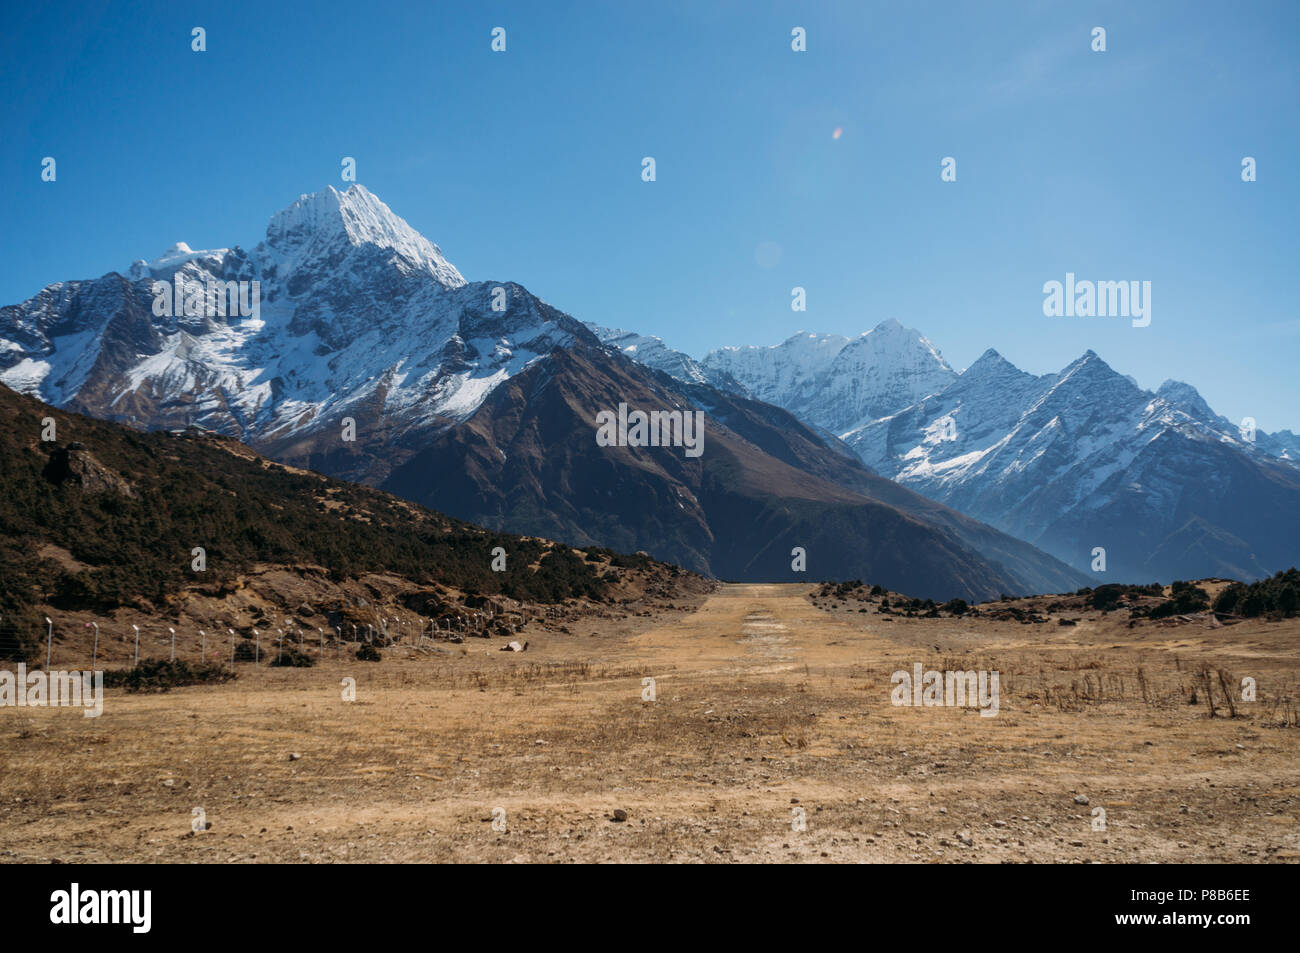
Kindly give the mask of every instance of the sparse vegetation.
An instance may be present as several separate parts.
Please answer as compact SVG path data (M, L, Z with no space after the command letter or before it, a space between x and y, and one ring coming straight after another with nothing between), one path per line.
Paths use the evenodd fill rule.
M116 425L62 412L0 387L0 455L7 461L0 473L0 617L22 633L40 630L42 603L64 611L106 612L125 605L150 614L167 613L187 587L219 596L258 564L317 567L336 582L374 572L394 573L421 585L444 584L464 591L551 604L574 598L603 599L616 576L602 577L604 564L631 570L655 565L648 556L592 548L579 553L565 546L483 530L368 488L265 462L237 443L214 435L198 439L161 433L140 433ZM36 426L45 415L55 418L62 443L41 444ZM510 554L505 572L492 571L492 550L500 545ZM8 639L0 650L25 657L32 647ZM205 549L206 571L193 571L191 549Z
M282 652L277 651L271 659L270 664L275 667L290 667L294 668L309 667L315 665L315 660L306 653L301 651L296 647L285 647Z
M1209 607L1209 595L1204 589L1188 582L1176 581L1171 585L1171 598L1149 610L1147 616L1153 620L1177 615L1194 613L1202 611ZM1135 614L1142 610L1134 609Z
M227 682L238 676L225 666L209 663L192 663L180 660L148 659L129 669L105 670L104 675L104 687L121 687L130 692L166 692L173 688L202 684Z
M1293 567L1268 579L1249 584L1233 583L1223 590L1214 602L1213 608L1216 613L1231 614L1247 618L1266 617L1282 619L1294 617L1300 609L1300 571Z

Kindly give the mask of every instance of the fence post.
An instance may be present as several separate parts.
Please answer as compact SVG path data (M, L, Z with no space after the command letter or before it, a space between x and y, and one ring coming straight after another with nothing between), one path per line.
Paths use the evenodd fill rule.
M201 661L206 663L206 635L204 630L199 630L201 637Z
M231 670L234 671L235 667L235 634L231 628L228 628L228 632L231 637Z
M169 631L171 634L171 661L175 662L175 631L173 627L168 627Z
M138 667L139 661L139 626L133 624L133 628L135 633L134 667Z
M47 635L47 656L44 670L48 673L50 669L52 646L52 632L53 622L49 617L45 617L48 626Z

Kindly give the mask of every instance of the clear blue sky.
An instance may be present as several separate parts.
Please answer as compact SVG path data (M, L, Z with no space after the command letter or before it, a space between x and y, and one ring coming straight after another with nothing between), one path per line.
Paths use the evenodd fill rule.
M924 331L958 368L992 346L1030 372L1056 371L1089 347L1151 389L1170 376L1193 382L1221 414L1300 431L1300 228L1300 3L872 3L857 2L321 3L8 4L0 44L0 173L4 176L0 303L19 302L54 280L100 276L182 240L197 248L257 244L270 215L300 195L340 181L340 158L356 156L359 180L437 244L469 280L512 279L579 318L655 334L695 355L727 343L775 343L799 329L855 334L890 316ZM1083 278L1152 281L1152 324L1140 330L1121 319L1043 317L1041 285L1070 270ZM939 181L941 157L958 158L958 182ZM760 266L755 249L767 242L781 247L779 261ZM57 183L40 182L42 156L57 158ZM489 51L492 27L507 28L507 53ZM808 312L790 311L792 286L807 288ZM791 27L806 27L808 52L790 51ZM1242 183L1239 162L1256 156L1259 181ZM190 51L191 27L206 28L208 52ZM1107 28L1107 53L1090 51L1092 27ZM658 160L658 182L640 181L644 155Z

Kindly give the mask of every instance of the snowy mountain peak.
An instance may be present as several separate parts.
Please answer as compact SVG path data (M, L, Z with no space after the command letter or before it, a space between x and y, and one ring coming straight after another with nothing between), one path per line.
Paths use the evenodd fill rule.
M1025 374L1016 368L995 349L989 348L961 374L961 378L968 383L975 380L984 380L1000 376L1011 372L1017 375Z
M189 262L209 258L220 258L227 253L228 249L194 251L185 241L178 241L172 245L158 257L148 261L138 260L131 265L128 275L133 280L143 277L165 277L172 272L180 269Z
M712 383L734 392L744 392L743 386L726 374L708 369L685 353L667 347L660 337L649 335L641 335L627 330L608 328L586 321L585 326L596 335L602 343L616 347L623 355L637 362L664 372L681 381L694 384L703 383Z
M362 185L355 184L341 192L331 186L310 195L304 194L294 203L274 215L268 225L264 247L295 267L304 261L334 257L346 246L358 247L373 246L395 252L408 266L427 271L446 288L462 287L466 282L457 269L444 258L439 247L424 237Z
M1068 365L1060 374L1062 380L1082 372L1090 376L1101 375L1109 375L1120 376L1098 355L1093 350L1089 349Z
M1156 391L1156 396L1163 399L1170 405L1187 413L1194 418L1207 422L1217 422L1220 418L1208 405L1195 387L1187 383L1170 379L1165 381Z
M727 373L758 399L781 406L819 426L840 433L868 419L874 419L896 411L946 387L957 376L934 347L921 333L890 319L852 339L839 335L800 331L776 346L726 347L710 352L700 364L710 372Z
M774 351L780 348L792 353L818 353L831 357L849 343L849 338L835 334L824 334L800 330L778 345L772 346L729 346L720 350L729 351L759 350L764 349Z
M1140 395L1146 395L1143 399L1149 399L1149 395L1129 376L1120 373L1090 349L1060 372L1051 389L1053 393L1070 394L1076 399L1090 400L1103 399L1125 402L1139 399Z
M923 355L926 362L933 362L944 368L948 368L947 363L929 340L919 330L908 328L895 319L891 318L881 322L872 330L863 334L846 346L846 352L849 348L867 346L881 353L891 351L899 353L912 352L917 355Z

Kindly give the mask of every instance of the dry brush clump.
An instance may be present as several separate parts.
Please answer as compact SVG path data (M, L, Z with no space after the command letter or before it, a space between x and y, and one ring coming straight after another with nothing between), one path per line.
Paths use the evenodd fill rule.
M1195 668L1185 666L1182 658L1174 654L1171 660L1124 655L1111 660L1086 652L1056 653L1049 654L992 656L971 654L942 656L939 667L945 671L998 671L1003 705L1021 698L1030 703L1040 703L1063 712L1076 712L1108 706L1140 705L1152 709L1168 710L1204 705L1207 717L1245 718L1250 713L1242 698L1242 679L1225 668L1202 660ZM1268 714L1259 716L1273 723L1288 724L1295 720L1294 696L1287 687L1276 693L1261 693L1260 704L1269 704ZM862 677L855 671L850 677Z
M1266 727L1291 728L1300 727L1300 695L1290 677L1283 679L1275 690L1263 693L1259 701L1261 707L1260 724Z
M166 692L173 688L202 684L218 684L236 679L237 675L226 666L209 663L192 663L182 660L146 659L130 669L105 670L104 675L104 687L121 687L130 692Z

